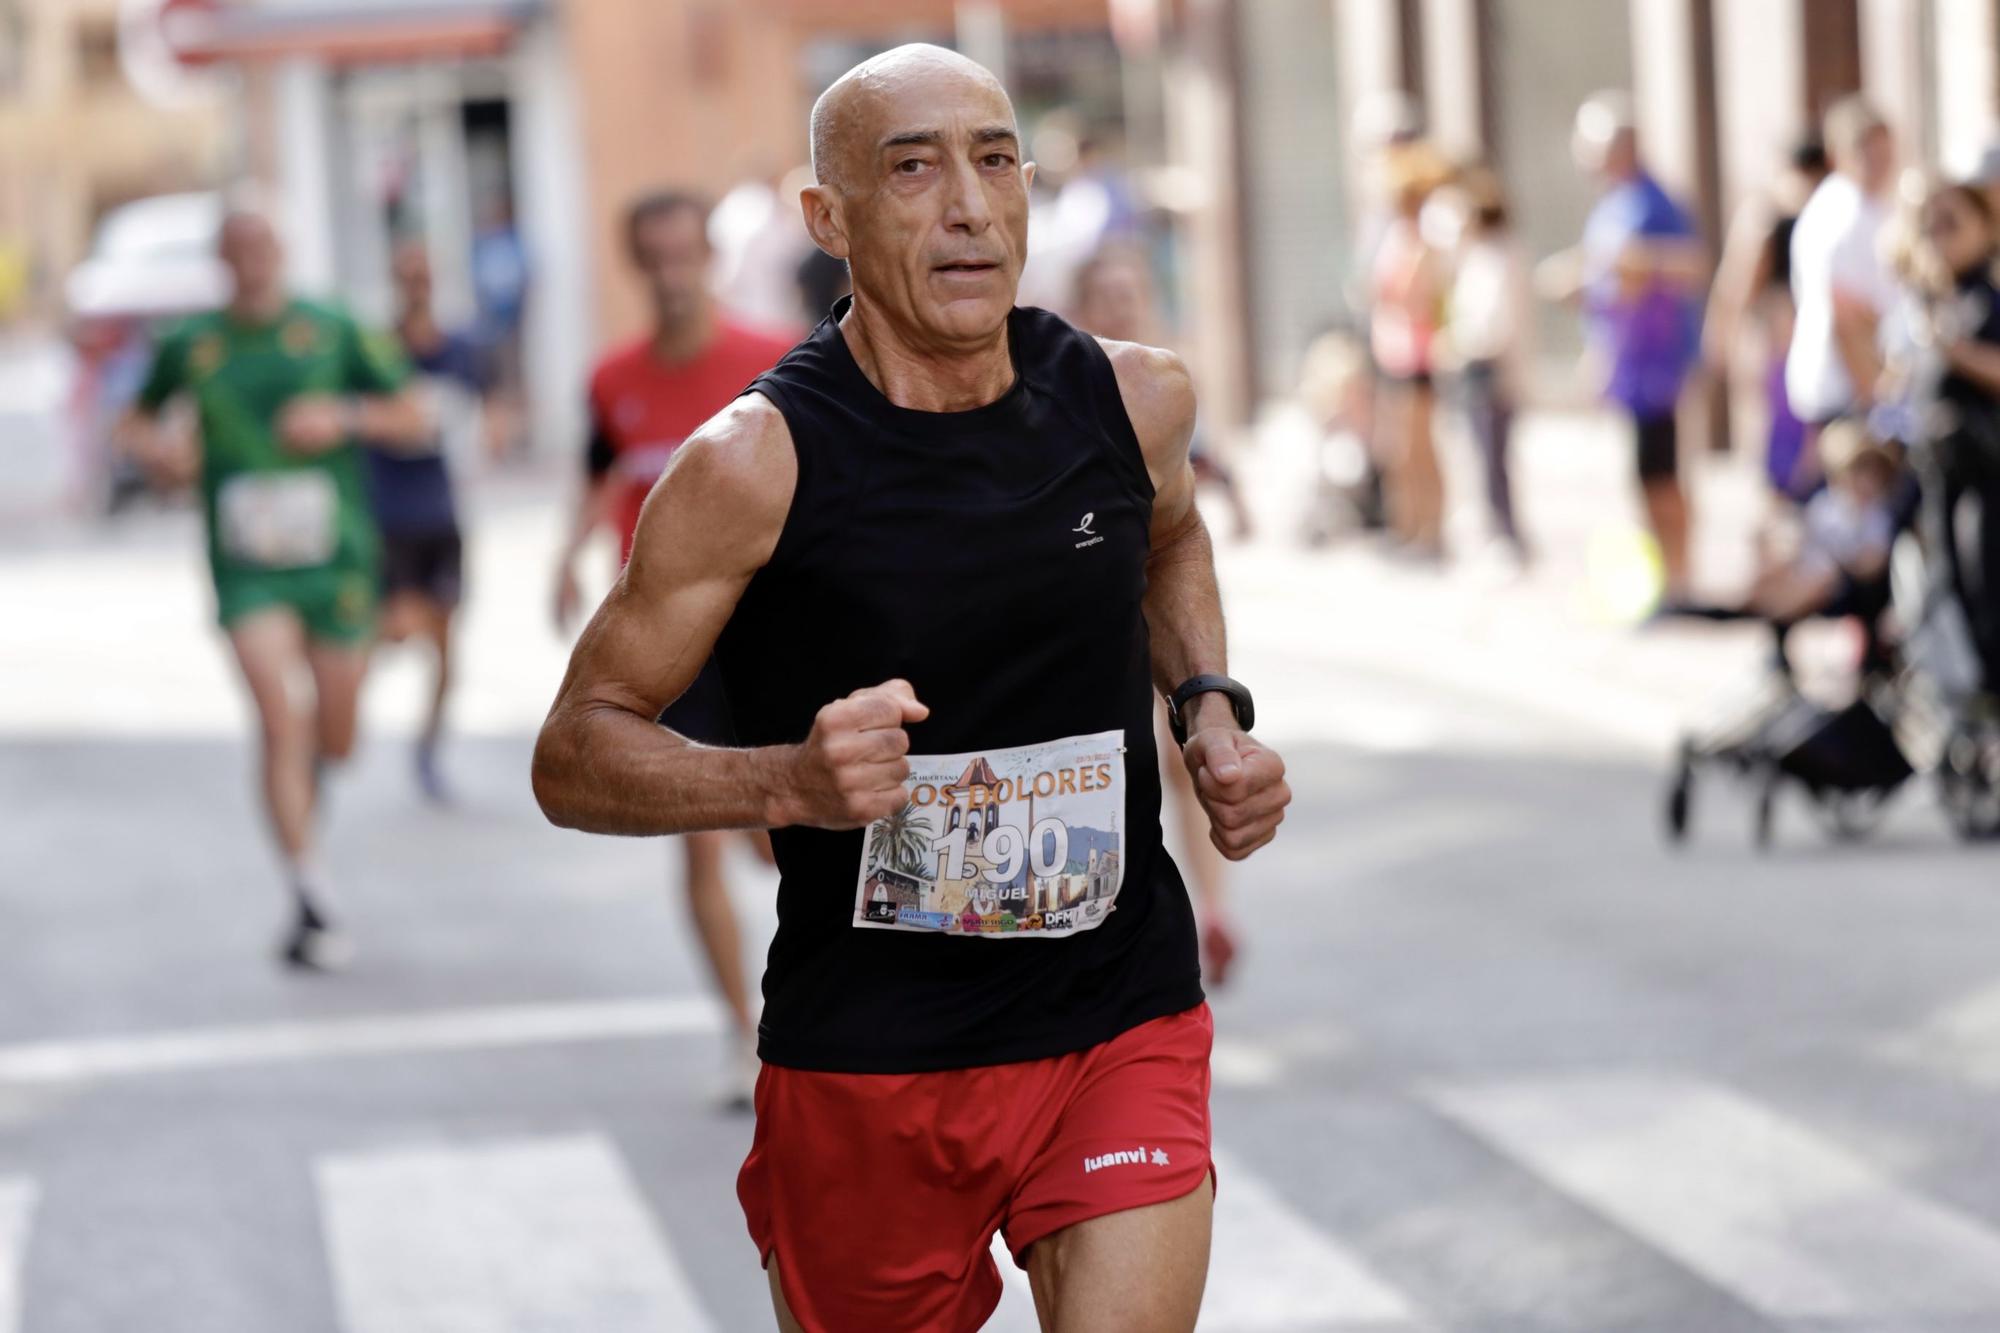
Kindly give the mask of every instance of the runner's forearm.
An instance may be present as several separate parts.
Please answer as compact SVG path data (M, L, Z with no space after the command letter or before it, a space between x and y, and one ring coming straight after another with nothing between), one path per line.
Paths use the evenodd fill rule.
M352 400L351 435L381 444L428 450L434 442L435 424L421 399L413 392L406 390L392 395L363 395Z
M1156 539L1147 565L1148 588L1143 604L1149 631L1155 687L1164 695L1195 674L1227 672L1226 637L1210 537L1198 510L1189 502L1184 519L1160 539Z
M634 836L658 836L717 829L777 827L792 821L785 795L792 746L728 749L699 746L628 709L605 702L558 702L538 741L533 762L533 787L544 814L556 825L595 833Z
M595 477L588 479L572 513L570 529L560 556L560 565L566 568L572 563L593 532L604 523L608 513L610 489L609 477Z

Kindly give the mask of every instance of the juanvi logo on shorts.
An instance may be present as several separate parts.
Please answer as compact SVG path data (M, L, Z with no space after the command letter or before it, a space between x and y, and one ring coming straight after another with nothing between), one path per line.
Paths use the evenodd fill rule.
M1115 1151L1093 1157L1088 1156L1083 1159L1083 1168L1086 1174L1109 1167L1125 1165L1149 1165L1161 1167L1169 1165L1169 1157L1165 1150L1156 1148L1149 1151L1142 1146L1133 1149Z

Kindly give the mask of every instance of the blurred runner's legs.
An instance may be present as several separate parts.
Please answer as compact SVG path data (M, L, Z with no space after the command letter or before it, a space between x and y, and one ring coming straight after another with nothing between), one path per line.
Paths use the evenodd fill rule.
M708 284L712 262L707 201L690 193L667 191L641 197L627 212L624 237L631 260L648 288L653 323L648 335L610 351L595 368L589 385L590 435L585 457L586 479L556 573L555 614L559 627L568 625L578 606L575 562L591 533L608 526L619 536L621 561L629 558L642 504L684 438L787 351L790 343L753 331L717 308ZM741 936L723 868L727 834L695 831L682 837L688 911L710 973L733 1027L726 1101L747 1110L756 1074L755 1027L743 962ZM700 743L726 745L734 738L728 700L711 663L702 668L694 684L658 716L659 724ZM768 841L756 849L768 860Z
M435 655L435 672L427 712L414 750L415 772L422 791L435 803L448 798L437 758L452 675L451 642L454 614L463 592L463 540L441 434L430 451L413 456L376 448L367 452L375 511L383 536L381 639L391 644L421 638ZM442 329L432 307L432 271L423 240L411 237L398 244L391 261L399 308L396 325L398 339L414 370L433 383L452 383L476 395L490 396L494 383L490 351L465 331Z
M427 414L405 387L401 362L393 347L363 333L343 312L291 298L282 287L282 249L267 219L238 208L221 224L218 251L235 284L229 306L193 318L161 338L149 375L119 431L121 442L158 480L182 483L199 474L218 612L258 717L262 794L296 909L280 955L292 966L318 969L339 965L348 950L331 923L314 829L324 771L351 754L374 611L378 537L367 502L355 437L363 434L393 448L419 448L430 432ZM199 458L186 438L155 430L156 419L170 399L192 397L200 426ZM308 712L297 708L291 690L310 675L314 699Z

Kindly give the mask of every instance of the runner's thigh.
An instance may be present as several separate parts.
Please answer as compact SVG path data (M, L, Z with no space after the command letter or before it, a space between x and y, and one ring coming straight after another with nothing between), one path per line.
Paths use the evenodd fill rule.
M287 607L273 606L248 613L234 620L227 629L228 640L265 732L278 732L294 721L289 683L306 657L306 638L299 617Z
M1195 1328L1208 1268L1214 1191L1211 1177L1178 1199L1097 1217L1068 1227L1037 1242L1028 1254L1028 1271L1042 1325L1053 1333L1190 1333Z

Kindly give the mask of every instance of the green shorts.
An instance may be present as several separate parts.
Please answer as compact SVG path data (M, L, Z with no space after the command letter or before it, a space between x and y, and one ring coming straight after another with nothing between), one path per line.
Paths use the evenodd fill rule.
M378 581L377 572L370 566L353 562L293 570L215 570L218 620L225 629L252 613L275 607L288 607L300 618L311 640L354 645L366 641L374 630Z

